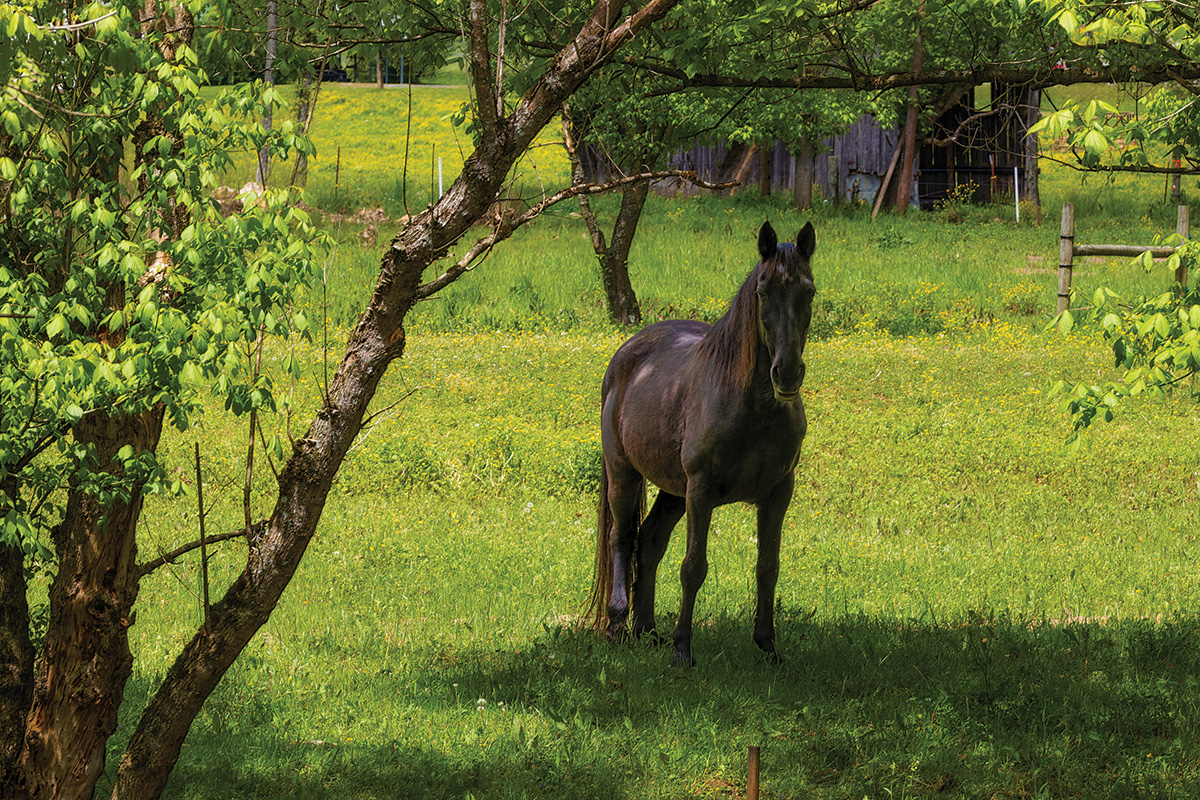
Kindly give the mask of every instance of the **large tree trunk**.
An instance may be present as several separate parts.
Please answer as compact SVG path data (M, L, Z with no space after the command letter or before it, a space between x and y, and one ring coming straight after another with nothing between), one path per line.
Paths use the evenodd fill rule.
M316 529L330 487L389 363L404 351L403 319L416 300L435 291L438 281L422 287L421 274L443 256L497 198L510 168L560 108L563 101L623 43L666 14L679 0L653 0L618 24L623 2L601 0L571 44L557 54L544 75L524 97L511 116L503 119L496 112L487 47L485 0L472 0L470 11L471 62L480 111L481 145L468 158L458 179L435 205L418 215L397 235L383 256L376 288L348 343L346 351L312 426L297 443L279 478L279 499L263 532L250 537L247 565L221 600L212 607L210 619L185 646L140 720L118 769L114 797L152 800L160 796L193 719L226 670L269 616L294 573Z
M904 131L904 149L896 198L896 212L902 216L906 214L910 198L913 175L913 166L916 155L916 132L918 120L919 87L915 85L910 88ZM913 72L918 74L921 70L923 57L923 48L921 32L918 26L914 45ZM920 1L918 15L924 17L924 2Z
M36 798L89 798L104 768L106 743L117 725L117 714L132 664L127 631L133 620L132 608L138 592L136 529L143 501L142 482L130 482L116 456L120 449L131 445L135 454L156 449L164 420L161 407L128 417L97 410L85 416L72 430L77 444L91 450L91 471L80 470L70 483L64 520L53 536L59 559L58 572L50 589L50 619L42 655L37 664L33 696L25 726L25 750L21 758L29 796Z
M19 797L23 782L18 762L24 739L25 720L32 695L34 652L29 634L29 612L26 597L27 589L24 574L24 552L20 546L0 543L0 798ZM10 498L15 491L15 487L8 492Z
M1030 203L1036 209L1039 221L1041 212L1040 186L1039 138L1036 134L1028 135L1023 138L1024 150L1024 167L1025 183L1021 190L1021 201ZM1024 125L1026 130L1040 119L1041 89L1031 87L1026 94L1027 104L1024 110Z

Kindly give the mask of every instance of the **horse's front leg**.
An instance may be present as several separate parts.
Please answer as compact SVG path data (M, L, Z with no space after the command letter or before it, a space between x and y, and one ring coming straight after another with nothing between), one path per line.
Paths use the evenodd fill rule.
M681 609L673 637L675 645L674 663L690 666L694 664L691 649L694 610L697 594L705 579L708 571L707 540L714 506L710 500L698 491L694 491L689 480L686 502L687 528L686 551L680 569L682 592Z
M653 632L655 628L655 592L658 567L666 551L672 531L685 512L685 502L683 498L660 491L655 501L640 528L636 550L636 572L633 590L633 633L638 636Z
M774 607L776 587L779 573L779 557L783 522L793 493L794 474L790 473L757 505L758 517L758 554L756 570L757 605L754 628L754 642L773 661L779 661L775 646Z

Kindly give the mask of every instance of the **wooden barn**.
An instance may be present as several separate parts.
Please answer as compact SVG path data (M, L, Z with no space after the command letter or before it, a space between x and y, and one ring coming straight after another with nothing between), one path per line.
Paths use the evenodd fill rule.
M1014 185L1022 198L1037 196L1036 140L1025 133L1038 116L1040 92L1023 87L992 87L986 109L975 106L976 89L955 91L956 100L937 120L931 130L922 131L923 142L914 163L910 202L928 210L955 192L959 198L986 203L999 196L1013 197ZM902 123L884 129L871 116L862 117L839 136L826 139L814 148L813 179L818 194L836 202L873 202L887 175L902 136ZM677 151L668 161L671 168L693 170L710 182L740 181L744 192L765 184L772 191L792 191L798 158L778 141L774 147L763 149L747 146L698 146ZM602 179L607 171L594 153L584 159L589 177ZM686 184L666 183L655 188L666 193L697 191ZM900 174L896 167L893 180Z

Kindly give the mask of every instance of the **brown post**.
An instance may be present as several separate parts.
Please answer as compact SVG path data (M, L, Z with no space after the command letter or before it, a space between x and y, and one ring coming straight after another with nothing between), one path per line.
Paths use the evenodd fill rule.
M812 208L814 169L813 144L811 137L806 136L800 140L800 151L794 161L793 184L793 201L797 209L807 210Z
M748 764L747 787L746 796L747 800L759 800L759 764L760 748L757 746L750 746L748 754Z
M1074 204L1069 202L1063 204L1060 238L1060 249L1057 312L1061 313L1067 310L1069 301L1072 276L1074 249Z
M899 184L897 188L896 203L896 211L898 215L905 216L908 207L913 175L913 164L915 159L917 122L919 101L919 87L915 85L910 88L903 141L904 147ZM912 71L917 74L921 71L923 56L923 45L919 22L915 38ZM918 6L919 17L924 17L924 0Z
M1190 210L1188 206L1180 205L1177 210L1177 227L1176 232L1184 242L1190 238ZM1181 262L1175 273L1175 279L1181 288L1186 289L1188 278L1188 268L1185 262L1181 258Z

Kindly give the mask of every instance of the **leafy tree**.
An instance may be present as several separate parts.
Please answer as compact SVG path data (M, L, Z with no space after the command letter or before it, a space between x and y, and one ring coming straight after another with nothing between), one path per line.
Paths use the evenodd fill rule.
M1101 101L1071 102L1044 117L1034 130L1066 138L1072 148L1071 165L1084 170L1188 174L1200 173L1200 122L1195 105L1200 54L1200 39L1195 28L1199 9L1194 4L1137 2L1119 4L1074 0L1045 0L1050 18L1083 56L1103 63L1105 68L1127 80L1140 80L1154 85L1146 101L1139 102L1133 114L1119 113L1115 107ZM1096 421L1112 421L1127 398L1142 395L1162 397L1177 386L1191 386L1200 363L1200 300L1196 282L1196 245L1172 235L1164 243L1178 247L1166 264L1182 282L1154 297L1122 298L1107 288L1097 289L1089 307L1065 311L1053 323L1061 331L1070 331L1079 323L1097 326L1112 347L1118 378L1101 383L1058 381L1051 394L1064 394L1063 409L1071 415L1074 425L1067 444L1078 448L1081 433ZM1147 270L1154 268L1149 253L1138 258Z
M1060 28L1079 57L1102 65L1113 81L1138 82L1155 86L1147 102L1139 104L1133 114L1123 114L1110 104L1095 99L1082 104L1068 100L1061 109L1046 115L1033 129L1067 139L1072 148L1074 166L1093 171L1123 171L1185 174L1200 172L1200 141L1196 133L1200 126L1195 105L1196 80L1200 77L1200 39L1195 28L1199 9L1191 3L1134 2L1117 4L1076 0L1044 0L1051 22ZM1176 167L1173 161L1182 161L1186 166Z
M126 3L78 8L6 6L9 35L0 74L7 87L0 105L0 196L3 249L0 253L0 443L0 564L5 610L0 618L5 684L0 696L0 784L4 794L88 796L104 765L104 752L132 663L127 638L142 572L137 561L136 526L145 494L182 490L157 464L155 453L164 423L186 430L196 409L198 393L212 386L237 414L275 405L269 382L253 370L253 355L267 336L304 332L304 318L291 310L310 275L314 230L283 194L255 198L246 212L226 219L207 197L231 150L271 144L283 153L300 145L284 126L271 135L238 122L255 108L247 92L205 103L189 42L193 23L189 9ZM24 600L29 567L51 573L45 636L34 651Z
M126 632L134 622L139 580L156 562L138 563L136 525L145 494L180 490L154 459L163 424L187 428L200 391L220 391L229 410L249 417L248 443L255 441L257 412L277 405L269 381L255 369L266 336L302 334L308 325L294 303L311 275L315 237L307 219L282 193L248 199L244 213L224 219L207 195L230 150L303 148L286 124L269 131L245 121L261 110L246 92L203 98L191 38L200 4L159 6L149 1L80 7L6 6L0 11L10 36L0 44L0 76L7 87L0 104L0 233L0 396L0 521L0 793L13 797L92 796L132 662ZM448 192L412 220L382 254L378 283L308 431L294 441L278 476L277 502L267 520L245 520L246 563L177 658L135 728L117 771L114 797L159 797L194 717L234 659L271 613L313 535L334 476L359 431L387 365L404 351L404 317L413 304L461 276L476 258L545 206L504 222L428 283L421 276L459 241L504 188L509 170L568 97L620 47L670 12L675 0L653 0L626 16L622 2L600 0L576 23L558 32L558 51L538 65L523 94L506 106L491 49L495 18L485 0L472 0L460 22L448 8L444 28L468 32L481 142ZM52 568L46 635L36 649L30 633L27 568ZM282 459L283 443L265 442Z

